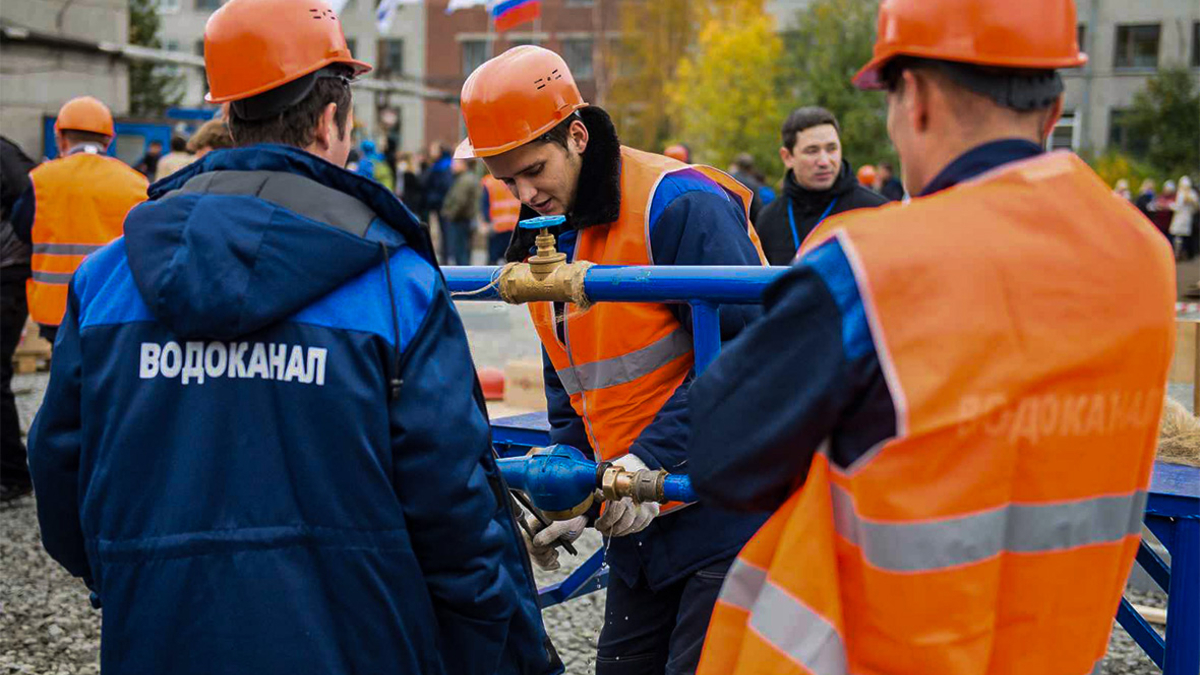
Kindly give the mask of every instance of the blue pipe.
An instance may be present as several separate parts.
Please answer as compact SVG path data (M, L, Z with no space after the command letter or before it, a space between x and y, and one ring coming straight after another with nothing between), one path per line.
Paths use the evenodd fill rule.
M585 292L592 302L609 301L679 303L697 300L725 304L760 304L764 290L790 268L784 267L662 266L598 266L590 268L585 279ZM500 267L466 266L441 268L452 293L473 293L460 299L483 300L500 300L498 292L494 287L478 293L498 278Z
M689 476L680 474L678 475L670 475L665 478L663 486L663 491L664 495L668 500L689 503L697 501L697 497L690 483Z
M580 451L570 446L557 445L549 447L545 453L521 457L499 459L497 463L503 476L510 487L525 492L539 509L545 511L562 512L569 511L584 503L596 488L596 463L586 459Z
M719 355L721 347L721 339L719 317L719 307L711 302L693 301L691 305L692 312L694 353L694 362L696 374L701 374Z

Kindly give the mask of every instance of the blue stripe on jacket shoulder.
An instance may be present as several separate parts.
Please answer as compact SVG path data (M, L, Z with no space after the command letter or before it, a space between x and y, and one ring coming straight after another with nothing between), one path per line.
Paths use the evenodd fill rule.
M400 249L390 248L391 292L382 264L373 267L292 316L289 321L339 329L373 333L381 337L390 345L395 346L392 312L389 303L394 302L398 313L401 349L407 346L420 327L438 291L440 278L433 266L412 248L403 245Z
M836 303L842 318L842 340L847 359L860 359L875 350L856 276L838 239L832 239L803 256L798 263L812 268L824 281Z
M72 280L75 293L79 303L79 319L80 331L91 326L148 321L155 320L136 287L127 258L124 238L122 237L87 257L78 269Z
M662 214L674 199L688 192L699 191L719 195L729 199L729 195L717 182L695 169L688 168L669 173L662 178L654 194L649 211L649 228L651 232Z

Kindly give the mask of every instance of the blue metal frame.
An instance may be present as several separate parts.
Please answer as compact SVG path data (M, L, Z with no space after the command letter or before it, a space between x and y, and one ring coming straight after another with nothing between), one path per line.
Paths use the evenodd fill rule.
M1155 463L1145 517L1146 524L1172 555L1170 567L1143 542L1136 559L1168 594L1168 620L1165 640L1122 598L1116 619L1166 675L1196 675L1200 670L1200 468ZM764 290L789 268L775 267L636 267L594 266L586 273L585 290L591 301L689 303L692 309L695 363L698 374L715 360L721 348L718 304L754 304L760 302ZM493 425L493 442L502 456L524 455L530 447L549 445L549 424L542 412L497 420ZM608 570L600 550L575 570L566 580L539 590L541 604L544 608L606 587ZM479 290L492 284L500 270L495 267L446 267L442 269L452 292L478 292L462 300L499 300L497 289Z

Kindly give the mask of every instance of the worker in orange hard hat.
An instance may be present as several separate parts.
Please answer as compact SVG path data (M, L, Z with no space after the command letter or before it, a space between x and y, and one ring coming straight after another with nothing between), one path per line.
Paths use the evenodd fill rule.
M681 144L674 144L665 148L662 154L666 156L684 163L690 163L691 161L689 148L685 145Z
M873 189L877 178L875 166L870 165L864 165L857 170L856 178L861 186Z
M39 324L41 334L53 343L66 308L70 278L86 256L122 235L124 218L131 208L146 199L147 181L142 175L106 153L115 135L112 115L105 104L93 97L85 96L71 99L61 107L55 121L55 137L59 158L37 166L29 175L31 185L13 208L12 223L17 236L32 244L31 276L26 287L30 317Z
M104 672L197 674L218 670L261 674L366 673L553 675L564 670L543 628L532 571L491 447L488 423L465 334L422 226L387 188L343 169L352 144L352 78L370 69L349 51L337 14L322 0L229 0L207 20L204 51L210 101L225 104L234 147L207 155L150 187L150 199L129 213L125 237L88 258L73 278L45 400L30 434L29 456L44 547L59 563L90 586L105 612L100 659Z
M559 249L572 260L606 264L665 265L761 265L764 261L748 216L750 192L722 171L622 146L607 112L584 101L563 58L544 48L521 45L485 63L470 75L462 90L461 105L468 137L458 148L458 157L478 157L521 203L522 217L562 215L566 222L553 229ZM529 308L544 349L544 375L552 439L631 470L650 467L685 473L689 425L685 406L694 373L690 311L686 305L601 303L584 312L573 306L535 303ZM608 538L607 561L610 567L605 623L598 639L597 674L693 671L719 585L734 555L764 521L762 516L736 514L702 505L658 505L625 500L606 504L602 513L590 513L543 528L531 541L533 559L545 569L559 566L555 541L574 538L591 525ZM759 313L757 308L728 307L720 311L723 335L730 338ZM508 248L508 261L529 257L535 231L517 229Z
M703 502L774 515L739 555L720 594L699 670L706 675L754 673L1001 675L1056 675L1097 671L1138 543L1174 336L1175 277L1171 251L1155 228L1072 153L1042 150L1063 106L1060 70L1086 63L1076 41L1076 12L1072 0L883 0L873 58L853 80L860 87L887 91L888 125L912 201L830 217L805 240L795 267L766 292L767 314L721 355L692 388L691 478Z

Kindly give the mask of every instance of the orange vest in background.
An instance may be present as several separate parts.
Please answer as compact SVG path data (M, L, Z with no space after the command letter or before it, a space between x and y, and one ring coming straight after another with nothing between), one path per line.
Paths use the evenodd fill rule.
M712 617L699 674L806 673L817 675L1085 675L1103 658L1118 602L1135 557L1174 338L1175 273L1171 252L1159 233L1073 154L1053 153L1009 165L911 204L856 211L827 220L803 245L802 254L835 237L850 262L877 353L896 408L897 435L845 470L817 454L805 482L749 542L731 569Z
M60 324L65 312L70 279L85 257L122 235L125 216L137 204L147 199L148 182L144 176L117 159L99 154L76 152L65 157L41 164L30 172L35 198L35 210L32 231L33 250L31 262L32 276L27 282L27 294L30 316L39 324L55 326Z
M693 366L692 337L664 303L598 303L582 313L575 305L567 305L562 341L557 334L552 302L537 302L529 305L535 327L577 414L582 418L598 460L610 461L628 453L630 445L650 423ZM652 264L647 219L656 190L664 176L674 171L695 170L710 178L738 200L747 216L752 194L728 175L710 167L689 166L671 158L621 147L620 215L615 222L580 229L573 259L603 265L648 265ZM748 226L748 235L766 264L755 231Z
M483 177L483 186L487 190L489 201L489 216L493 232L510 232L514 230L519 219L520 203L503 182L488 174Z

